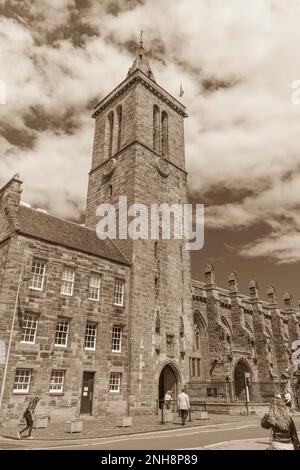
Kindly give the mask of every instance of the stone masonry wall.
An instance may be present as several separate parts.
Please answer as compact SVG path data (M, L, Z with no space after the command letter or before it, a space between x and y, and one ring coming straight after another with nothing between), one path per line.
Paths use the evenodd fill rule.
M21 284L20 301L14 334L4 398L6 414L10 417L19 417L27 401L36 394L40 396L39 410L59 419L70 418L79 415L83 371L94 371L93 412L95 416L113 413L126 413L127 395L128 355L128 330L129 268L121 265L70 249L30 238L18 236L12 243L5 270L5 276L1 287L0 308L0 316L1 326L6 320L6 332L10 328L19 270L22 262L25 275L30 274L33 256L47 261L45 284L42 292L29 289L28 283ZM38 315L37 337L34 344L20 343L20 335L23 313L32 313ZM32 381L28 395L17 395L12 392L16 368L32 368ZM57 318L69 319L70 323L68 343L67 347L54 347L54 338ZM48 392L51 369L65 370L64 395L50 396ZM75 280L73 297L60 294L63 265L75 267ZM95 322L98 326L95 352L84 350L85 325L87 321ZM101 292L99 301L88 300L89 279L91 272L101 274ZM114 307L114 278L123 279L125 283L125 308ZM123 327L122 353L111 353L111 337L113 325ZM109 393L109 375L113 371L122 373L121 389L120 393Z

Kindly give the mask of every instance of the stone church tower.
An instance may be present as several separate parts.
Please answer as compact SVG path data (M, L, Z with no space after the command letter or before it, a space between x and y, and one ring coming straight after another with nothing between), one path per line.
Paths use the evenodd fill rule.
M92 165L89 177L86 218L86 226L94 229L98 222L96 211L99 204L110 203L117 207L120 196L127 196L128 208L133 204L144 204L150 209L150 204L170 204L187 202L187 174L185 168L184 129L183 121L186 116L185 107L165 90L157 84L151 69L141 39L133 66L129 69L127 78L97 105L94 110L95 132ZM128 398L130 413L151 413L168 388L176 395L189 379L189 352L192 348L193 328L190 255L181 240L132 240L119 238L114 242L132 264L130 286L126 286L125 297L129 300L130 322L129 333Z

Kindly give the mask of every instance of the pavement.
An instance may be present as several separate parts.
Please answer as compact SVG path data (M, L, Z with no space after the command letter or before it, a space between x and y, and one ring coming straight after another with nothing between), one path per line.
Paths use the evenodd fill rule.
M211 415L209 421L197 421L187 422L187 426L181 426L179 421L173 424L159 425L156 417L135 416L132 428L119 429L113 426L112 419L110 429L101 428L104 420L94 419L85 419L82 433L70 435L64 433L64 427L51 422L47 429L34 430L34 438L30 440L26 439L18 440L16 436L16 429L6 429L6 433L0 438L0 449L5 450L86 450L111 451L122 450L130 451L139 450L209 450L266 450L269 442L269 432L261 428L259 416L245 416ZM296 428L300 430L300 416L295 418ZM91 437L95 432L97 436ZM113 430L114 434L108 433Z
M79 433L66 433L64 423L55 423L49 422L47 428L33 429L32 434L33 439L41 441L62 440L77 440L116 436L120 436L139 433L176 429L181 428L181 418L174 414L174 422L170 423L160 424L160 417L156 415L143 416L134 416L132 427L117 427L116 417L98 418L86 417L88 418L82 418L83 422L83 430ZM187 420L185 428L199 426L204 426L208 424L217 424L224 423L241 422L245 420L257 420L258 416L253 416L235 415L237 416L210 414L208 420L199 420L192 417L192 421ZM25 427L23 419L20 423L0 428L0 436L4 438L17 439L17 433ZM26 433L24 433L24 441L25 437Z

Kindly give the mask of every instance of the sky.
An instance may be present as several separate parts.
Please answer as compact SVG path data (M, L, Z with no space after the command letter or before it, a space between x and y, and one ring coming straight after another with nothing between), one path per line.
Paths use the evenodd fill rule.
M300 256L300 105L292 104L293 83L300 78L300 62L298 49L300 42L300 0L262 0L102 0L0 0L0 79L6 84L6 105L0 103L0 187L17 172L24 182L23 200L65 218L80 219L85 209L88 170L90 166L94 128L91 112L93 106L125 78L134 56L140 30L143 30L144 44L149 56L156 81L178 99L181 82L184 90L182 101L186 105L189 117L185 121L186 161L189 176L188 183L191 200L205 204L205 244L203 250L192 253L193 276L203 280L203 267L208 262L214 262L218 284L226 288L229 271L238 271L241 289L247 293L249 279L257 279L262 298L268 285L275 285L279 301L286 290L292 293L295 305L300 297L299 278Z

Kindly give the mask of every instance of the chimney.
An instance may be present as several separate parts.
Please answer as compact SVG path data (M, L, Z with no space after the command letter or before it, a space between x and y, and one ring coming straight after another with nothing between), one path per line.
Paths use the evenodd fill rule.
M23 183L20 179L19 175L17 174L0 189L0 206L5 213L13 230L18 230L18 215L21 197Z

